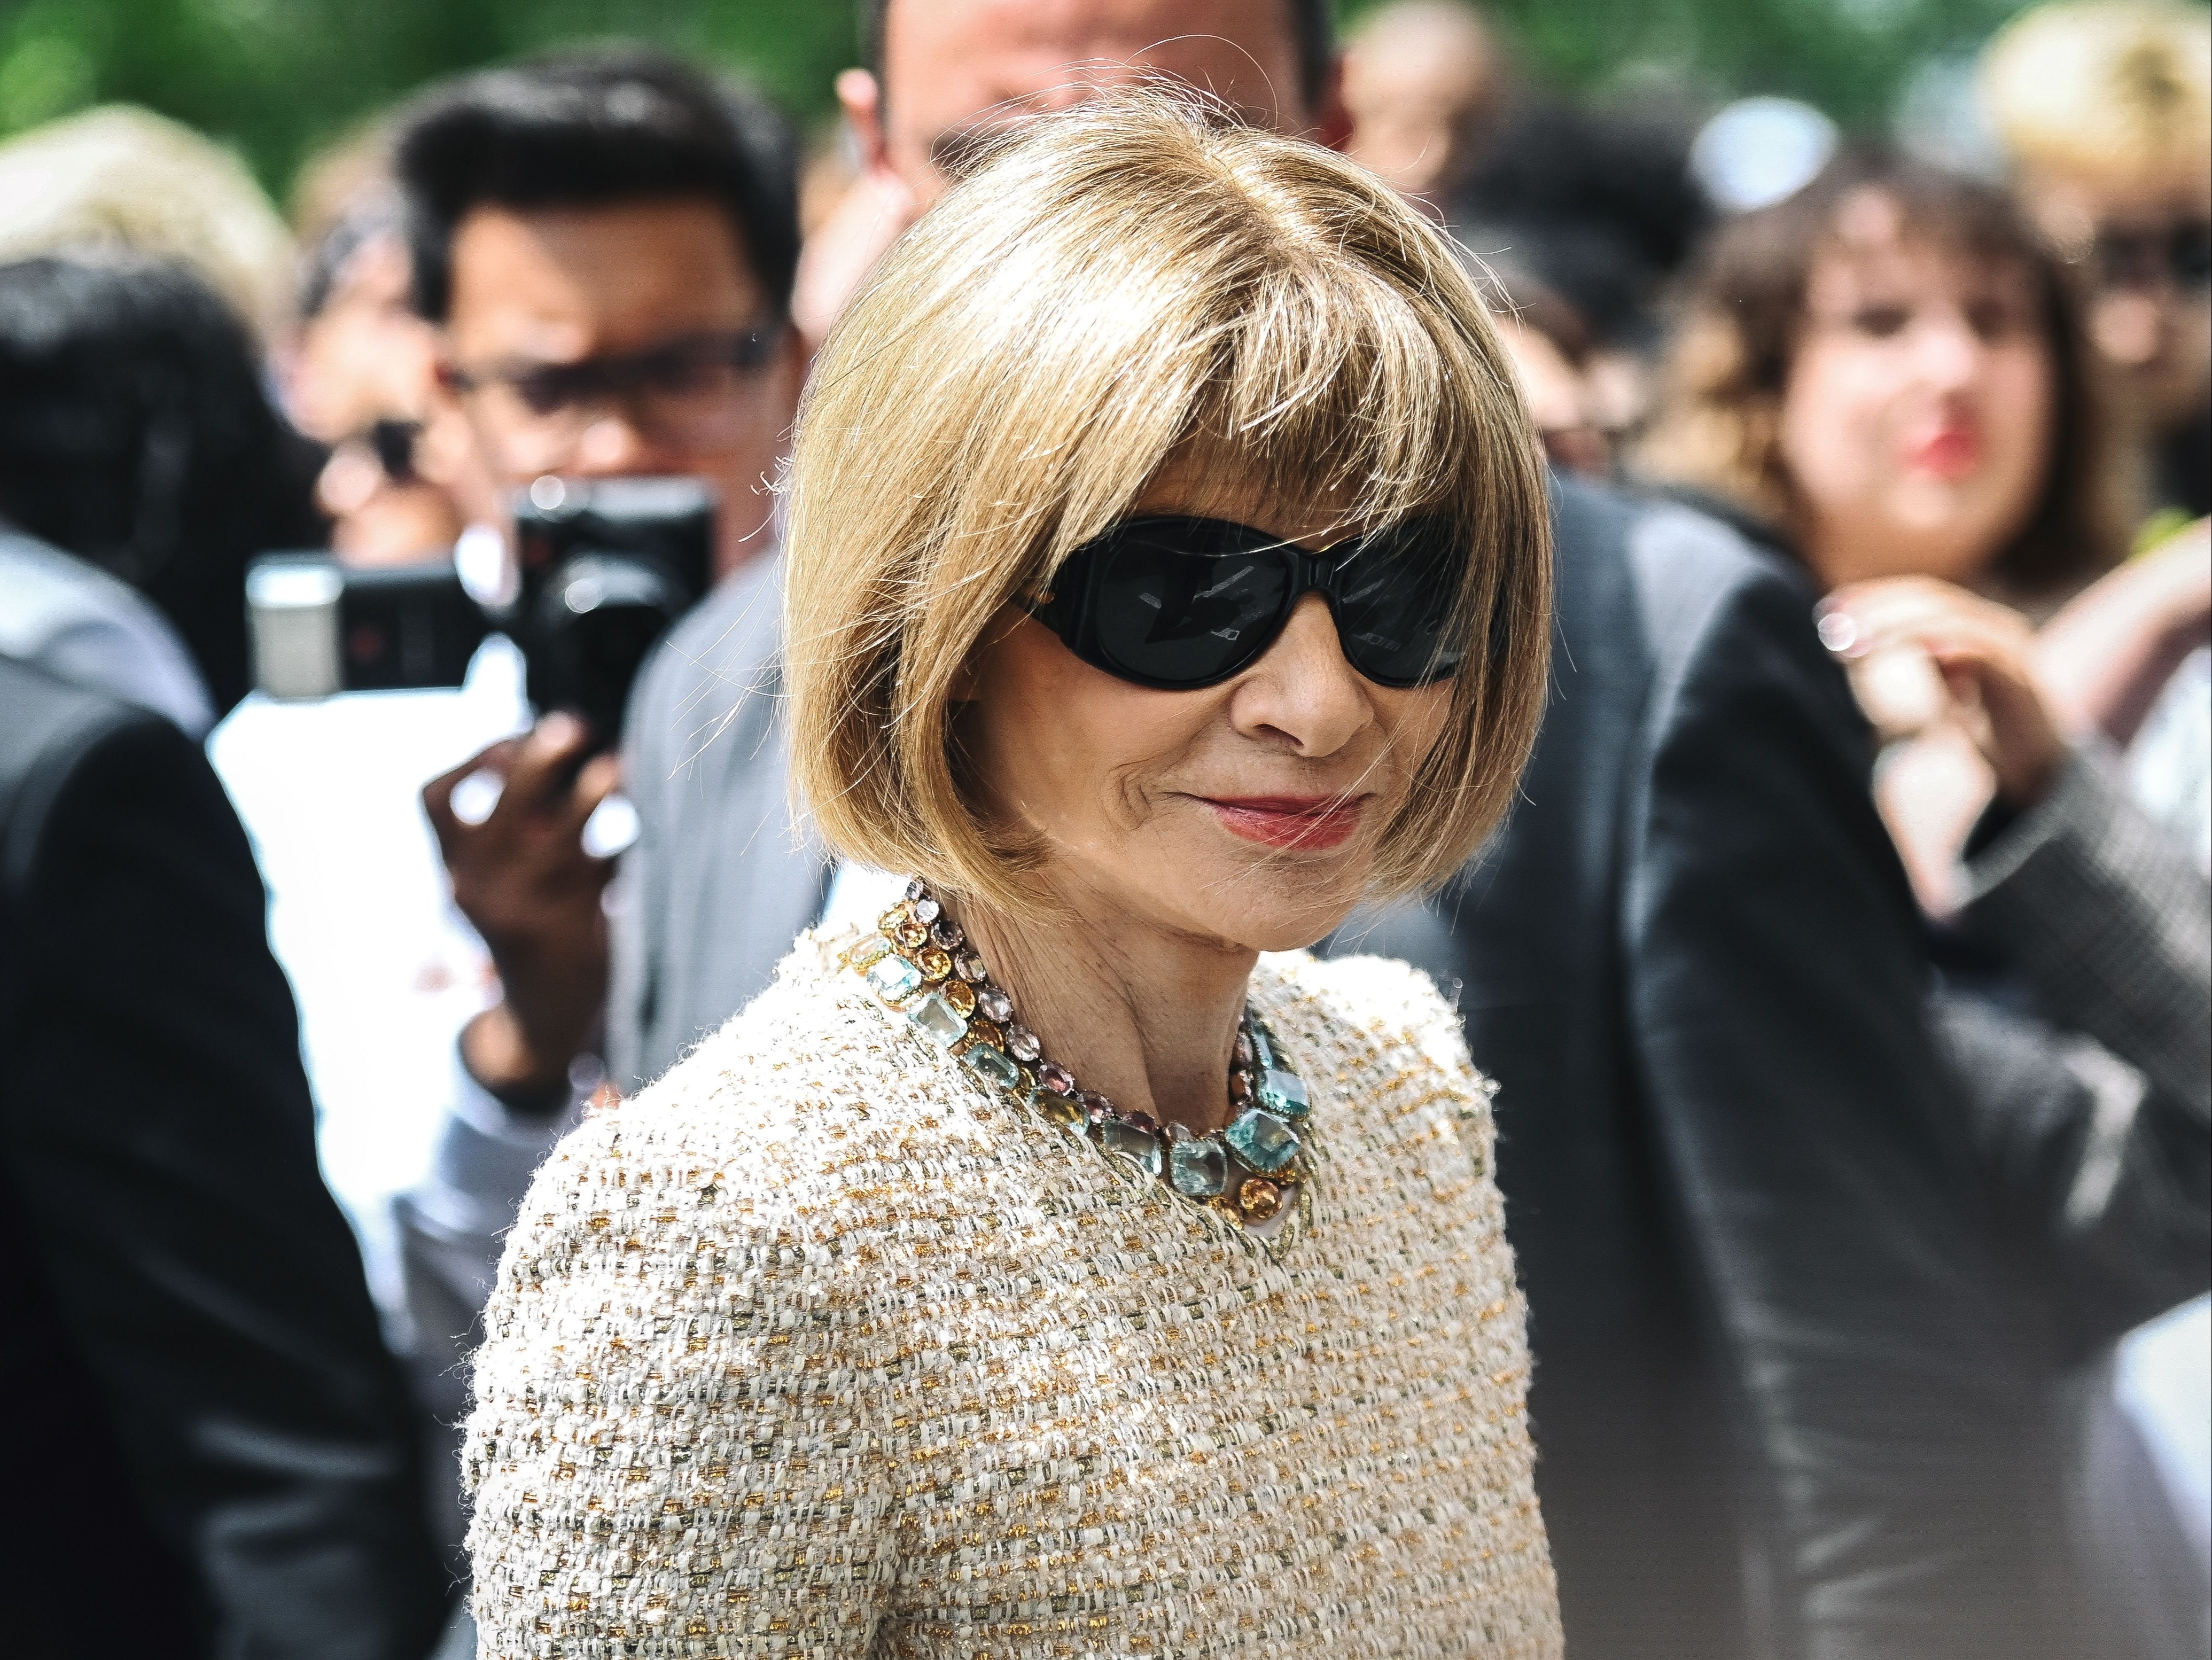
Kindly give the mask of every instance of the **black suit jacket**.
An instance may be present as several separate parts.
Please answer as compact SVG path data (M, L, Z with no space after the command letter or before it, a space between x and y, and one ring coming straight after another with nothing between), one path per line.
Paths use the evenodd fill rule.
M436 1640L448 1591L428 1539L416 1449L400 1378L383 1347L353 1238L320 1181L291 994L265 944L264 892L237 818L200 751L164 721L0 658L0 1384L1 1649L24 1660L220 1657L222 1660L418 1660Z
M1917 910L1868 788L1872 745L1844 682L1814 636L1811 592L1796 572L1705 517L1563 484L1555 494L1560 562L1553 697L1515 814L1484 856L1439 900L1348 932L1345 945L1413 959L1458 992L1474 1061L1499 1081L1498 1171L1533 1326L1531 1419L1571 1660L1722 1660L1747 1653L1848 1660L2011 1660L2068 1651L2048 1570L2058 1527L2039 1449L2047 1433L2039 1377L2024 1356L1966 1124L1923 1018L1927 973Z

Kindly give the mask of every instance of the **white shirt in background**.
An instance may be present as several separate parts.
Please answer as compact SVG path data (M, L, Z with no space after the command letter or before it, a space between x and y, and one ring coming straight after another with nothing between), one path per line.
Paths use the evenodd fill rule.
M319 1109L319 1144L325 1177L360 1236L371 1286L398 1338L405 1337L392 1200L422 1177L463 1080L456 1055L459 1029L495 994L496 982L483 943L457 909L419 795L424 783L529 724L520 655L503 636L492 635L477 654L462 688L353 694L293 703L251 696L210 736L210 755L250 834L270 895L270 941L300 1002L305 1062Z

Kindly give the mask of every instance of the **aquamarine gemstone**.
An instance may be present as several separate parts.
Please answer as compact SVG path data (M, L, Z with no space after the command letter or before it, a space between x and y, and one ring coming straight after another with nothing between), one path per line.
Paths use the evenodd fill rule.
M1260 1104L1283 1119L1293 1121L1305 1117L1310 1112L1309 1098L1304 1083L1295 1073L1271 1068L1264 1073L1257 1091Z
M921 999L908 1010L908 1017L923 1034L941 1047L949 1049L964 1035L967 1027L963 1017L940 995L933 992Z
M1020 1071L1010 1058L993 1046L979 1043L964 1050L961 1057L964 1064L988 1085L1004 1090L1016 1089L1020 1084Z
M1263 1071L1274 1067L1274 1056L1270 1040L1264 1028L1256 1019L1249 1024L1249 1029L1254 1045L1256 1067Z
M1247 1109L1224 1131L1224 1138L1243 1162L1261 1173L1272 1174L1287 1166L1297 1153L1301 1144L1288 1125L1272 1113L1256 1109Z
M1196 1197L1213 1196L1224 1190L1228 1171L1226 1153L1219 1143L1210 1138L1182 1140L1171 1145L1169 1156L1170 1183L1180 1193Z
M879 960L891 952L891 942L879 933L869 935L852 946L846 954L846 962L856 968L864 968Z
M1111 1118L1097 1127L1097 1140L1105 1150L1134 1162L1147 1174L1157 1177L1162 1169L1161 1145L1156 1137L1132 1125Z
M891 955L882 958L867 968L866 976L872 987L885 1002L898 1003L911 994L923 982L921 972L914 964L899 956Z

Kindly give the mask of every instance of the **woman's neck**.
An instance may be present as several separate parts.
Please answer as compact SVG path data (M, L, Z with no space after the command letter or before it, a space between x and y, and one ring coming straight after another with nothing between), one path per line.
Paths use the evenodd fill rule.
M1255 951L1176 933L1145 921L1100 897L1079 891L1059 895L1073 913L1070 921L1038 922L968 903L957 908L957 918L996 981L1014 998L1017 1019L1036 1033L1047 1058L1072 1071L1083 1088L1105 1094L1124 1110L1148 1112L1162 1122L1181 1122L1200 1134L1220 1127L1228 1119L1228 1074Z

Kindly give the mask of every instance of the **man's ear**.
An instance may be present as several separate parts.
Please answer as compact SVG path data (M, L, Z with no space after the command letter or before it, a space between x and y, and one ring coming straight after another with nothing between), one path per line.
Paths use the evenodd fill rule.
M888 172L890 168L880 85L876 76L867 70L854 68L840 72L834 83L836 97L859 148L863 171Z

